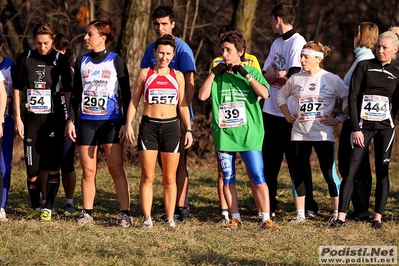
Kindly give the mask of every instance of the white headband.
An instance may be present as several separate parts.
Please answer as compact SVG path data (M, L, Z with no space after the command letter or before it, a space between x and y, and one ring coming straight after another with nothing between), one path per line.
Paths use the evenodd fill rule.
M324 58L324 54L321 52L316 51L308 49L302 49L301 54L312 55L317 56L315 57L320 57L322 59Z

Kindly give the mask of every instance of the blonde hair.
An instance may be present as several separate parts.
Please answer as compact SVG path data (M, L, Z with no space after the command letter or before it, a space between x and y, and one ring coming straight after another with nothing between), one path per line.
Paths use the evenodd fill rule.
M356 45L359 47L366 47L370 49L374 49L376 43L377 43L379 31L377 26L375 23L369 22L360 22L356 28L355 37L357 37L357 41Z
M391 40L391 42L394 46L399 48L399 27L393 26L394 27L390 27L388 31L386 31L381 34L380 33L379 39L386 38ZM393 57L394 61L396 58L396 54L394 54Z
M319 52L321 52L324 56L325 57L329 54L331 50L329 47L325 46L321 43L317 41L308 41L303 47L303 49L307 49L312 50ZM323 59L321 57L321 60L319 66L322 67L322 63Z

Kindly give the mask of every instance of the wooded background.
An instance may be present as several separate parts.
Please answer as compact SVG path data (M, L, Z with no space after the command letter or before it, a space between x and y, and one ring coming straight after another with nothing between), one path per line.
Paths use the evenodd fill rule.
M197 71L195 78L195 86L198 91L209 70L210 63L214 57L219 56L221 51L217 32L220 27L229 23L235 23L242 29L247 41L247 52L256 55L262 67L275 36L270 28L271 8L282 1L262 0L173 0L166 1L156 0L120 0L116 1L102 0L0 0L0 32L6 40L2 55L14 59L22 51L35 48L32 36L32 27L41 20L50 21L57 31L62 31L70 36L76 57L84 53L83 41L86 25L93 19L111 18L117 28L116 38L109 48L119 53L126 61L130 74L131 84L133 84L139 69L140 61L146 47L156 39L151 18L152 10L160 4L168 4L174 8L176 16L176 25L174 33L187 42L192 49L195 56ZM317 40L331 48L331 54L324 61L324 68L343 77L354 61L353 44L353 36L358 22L371 21L378 25L380 32L386 31L389 27L399 25L398 1L394 0L348 0L303 0L301 1L284 1L293 5L296 10L296 18L294 28L308 40ZM209 102L201 102L194 96L193 105L196 115L194 122L194 135L196 142L189 152L199 159L208 156L212 149L212 141L209 117ZM128 154L127 158L134 158L136 154L135 147L126 147Z

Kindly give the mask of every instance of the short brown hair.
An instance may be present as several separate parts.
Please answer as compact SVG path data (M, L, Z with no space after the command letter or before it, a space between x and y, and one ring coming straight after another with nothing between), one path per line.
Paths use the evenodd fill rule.
M357 41L356 45L359 47L366 47L370 49L374 49L376 43L377 43L379 32L377 25L371 22L362 22L357 25L355 33L355 37L357 37Z
M92 21L87 25L90 26L94 26L98 31L100 35L105 35L106 37L105 43L106 45L111 42L113 41L116 29L113 24L110 18L107 19L101 20L96 20Z
M237 31L233 31L226 33L221 39L220 43L228 42L233 44L237 50L238 51L244 50L243 51L243 55L242 53L241 59L243 59L246 49L246 41L242 33Z
M54 39L55 35L55 31L53 27L50 22L40 22L35 25L33 29L33 36L35 40L38 34L39 35L49 35L52 40Z

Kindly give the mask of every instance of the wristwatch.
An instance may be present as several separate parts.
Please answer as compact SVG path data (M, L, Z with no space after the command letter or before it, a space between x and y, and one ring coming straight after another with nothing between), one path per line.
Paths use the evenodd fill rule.
M255 78L251 75L249 73L246 77L246 78L248 81L249 82L250 82Z

